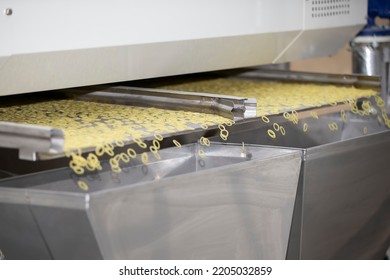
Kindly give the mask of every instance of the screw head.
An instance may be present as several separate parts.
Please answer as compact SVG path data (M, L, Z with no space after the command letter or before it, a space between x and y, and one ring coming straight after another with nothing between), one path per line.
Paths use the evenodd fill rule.
M8 16L11 16L13 14L13 10L11 8L7 8L4 10L4 14Z

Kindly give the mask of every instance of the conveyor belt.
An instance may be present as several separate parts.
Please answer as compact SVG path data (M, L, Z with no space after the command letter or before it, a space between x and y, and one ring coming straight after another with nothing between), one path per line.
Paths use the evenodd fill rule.
M255 108L259 119L269 123L268 116L282 114L285 118L298 124L298 110L300 119L313 117L318 118L318 114L327 114L338 112L343 115L350 111L358 115L374 117L389 127L389 120L383 108L372 106L377 99L369 101L367 98L380 94L380 83L379 79L356 76L332 76L284 73L263 75L260 71L251 71L236 75L227 75L217 78L165 86L160 89L129 86L113 86L85 88L63 91L65 97L52 100L42 100L21 105L13 104L0 108L0 121L6 122L1 125L9 130L3 130L0 146L20 149L20 158L32 160L45 159L64 156L64 152L76 151L80 154L87 152L95 152L103 145L118 146L125 145L141 141L153 141L155 134L160 134L163 138L187 135L186 139L180 138L185 143L194 142L202 136L216 136L221 128L219 124L232 124L226 117L236 120L235 130L245 127L258 125ZM277 79L291 81L288 83L274 83ZM272 138L275 133L275 128L268 133ZM303 131L307 132L307 124L303 123ZM223 116L214 115L208 113L217 113ZM271 78L272 82L263 80ZM362 102L356 102L360 97ZM301 113L310 110L314 112ZM23 129L26 124L29 129ZM37 144L37 134L40 138ZM222 139L227 137L228 131ZM328 108L319 110L320 107Z

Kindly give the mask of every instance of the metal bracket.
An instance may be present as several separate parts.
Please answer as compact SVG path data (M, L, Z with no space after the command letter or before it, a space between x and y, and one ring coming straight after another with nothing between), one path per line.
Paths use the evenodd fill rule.
M37 153L52 154L56 154L64 152L64 134L62 130L50 127L32 125L12 123L10 122L0 122L0 147L19 149L19 159L34 161L38 159Z
M112 87L102 90L87 92L83 89L74 89L65 92L75 94L71 96L80 100L86 100L100 102L128 105L134 106L149 107L176 110L184 110L197 112L217 114L230 119L237 120L254 117L256 117L256 99L252 98L239 97L202 93L184 92L180 91L144 88L134 87L119 86Z

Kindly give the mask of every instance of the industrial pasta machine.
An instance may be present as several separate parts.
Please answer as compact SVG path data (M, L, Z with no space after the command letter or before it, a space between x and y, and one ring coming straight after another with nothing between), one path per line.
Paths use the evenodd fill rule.
M299 0L131 1L119 0L109 1L16 0L1 2L0 31L0 200L0 258L12 259L382 259L390 244L390 195L388 165L390 154L389 120L386 111L388 86L377 76L321 74L260 69L254 66L280 63L333 54L354 37L366 23L367 0ZM179 86L212 80L250 84L332 86L334 90L355 90L363 93L352 99L335 99L331 102L313 104L307 101L277 109L239 87L236 94L222 93L217 90L184 90ZM279 99L275 92L269 99Z

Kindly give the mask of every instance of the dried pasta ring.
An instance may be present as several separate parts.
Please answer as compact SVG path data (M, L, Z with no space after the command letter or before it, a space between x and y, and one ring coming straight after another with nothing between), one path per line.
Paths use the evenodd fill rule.
M220 137L224 140L226 140L229 134L230 133L226 130L221 130L220 133Z
M275 133L272 129L268 129L267 132L270 137L274 139L276 138L276 134Z
M95 152L97 156L102 156L104 154L105 150L104 151L104 146L98 146L95 148Z
M78 175L82 175L84 172L84 168L79 166L76 167L71 169L75 172L73 173L76 173Z
M128 163L130 160L129 154L128 156L126 153L121 153L120 156L120 158L123 162Z
M130 148L128 149L127 150L127 155L131 158L136 158L137 154L134 149Z
M78 183L78 187L84 191L88 191L89 189L88 184L81 180L78 180L77 185Z
M124 147L125 143L124 145L124 141L120 140L116 140L115 142L116 146L120 147Z
M304 123L303 127L303 131L306 132L307 132L308 128L308 124L306 123Z
M176 147L180 148L181 147L181 143L174 139L173 142L174 143Z
M286 132L283 126L280 126L280 131L283 136L287 133Z
M261 116L262 121L265 123L269 123L270 121L268 117L266 116Z
M208 146L210 146L210 140L207 138L202 136L200 139L200 141L201 145Z
M118 167L119 167L119 162L114 158L110 158L109 162L111 167L113 168Z
M157 150L160 149L160 142L155 139L152 141L154 148L155 146Z
M225 122L225 125L229 126L233 126L231 125L235 124L235 121L233 120L229 120Z
M163 136L161 134L157 133L155 135L154 133L154 138L159 141L162 141L163 140Z
M134 138L134 142L137 143L138 146L145 149L146 147L147 149L147 145L139 138Z
M208 129L208 125L206 124L201 124L200 126L202 129L207 130Z
M147 164L149 161L148 154L145 152L144 151L141 155L141 161L145 164Z
M114 167L111 168L112 172L117 173L121 173L122 171L122 169L118 166Z
M227 129L226 128L223 124L218 124L218 128L222 131Z

